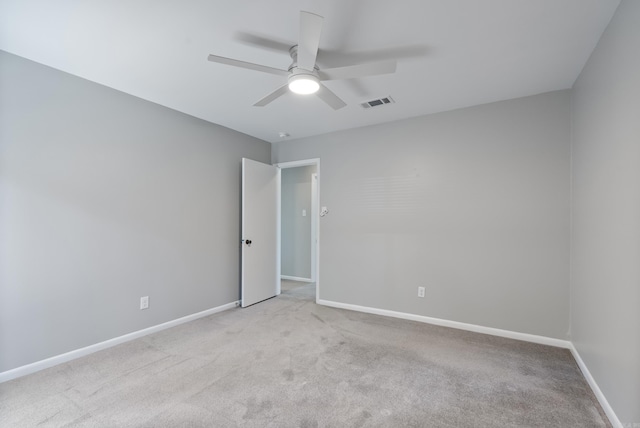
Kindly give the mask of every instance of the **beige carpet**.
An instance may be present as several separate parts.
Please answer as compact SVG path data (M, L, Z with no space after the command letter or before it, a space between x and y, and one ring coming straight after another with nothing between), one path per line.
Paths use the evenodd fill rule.
M604 427L609 425L568 350L315 305L313 284L287 284L282 295L248 308L231 310L170 329L22 378L0 384L0 426L7 427L459 427Z

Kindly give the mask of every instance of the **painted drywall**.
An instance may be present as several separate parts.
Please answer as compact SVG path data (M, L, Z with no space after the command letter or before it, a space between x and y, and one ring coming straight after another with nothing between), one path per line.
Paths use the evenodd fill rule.
M569 181L570 91L560 91L519 99L495 103L402 121L285 142L275 143L272 153L272 161L281 162L320 157L322 164L320 204L329 208L329 214L320 220L320 299L425 316L563 339L567 338L569 323ZM417 286L426 286L426 298L417 298Z
M640 427L640 54L640 2L623 0L573 88L572 195L572 230L571 339L598 385L622 423Z
M314 165L282 169L281 185L281 274L287 276L311 279L311 192L312 174L317 171Z
M270 160L270 144L264 142L0 51L0 372L237 300L239 296L239 247L240 163L243 156L266 162ZM139 311L139 297L150 296L150 309Z

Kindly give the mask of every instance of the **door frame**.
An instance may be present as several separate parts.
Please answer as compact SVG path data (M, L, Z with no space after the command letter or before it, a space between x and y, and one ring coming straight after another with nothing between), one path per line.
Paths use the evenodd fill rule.
M314 158L310 159L276 163L273 165L283 169L307 166L316 166L316 179L315 184L312 177L311 217L312 229L312 249L311 248L312 260L311 279L316 283L316 304L319 300L320 290L320 212L320 158ZM279 251L281 251L281 226L279 223L278 244ZM315 244L314 246L313 237L315 237ZM280 253L278 259L281 262Z
M312 214L319 212L318 183L318 174L316 173L312 174L311 191L311 244L311 279L313 282L317 282L317 248L316 244L318 240L318 232L317 230L319 222L318 221L319 217Z

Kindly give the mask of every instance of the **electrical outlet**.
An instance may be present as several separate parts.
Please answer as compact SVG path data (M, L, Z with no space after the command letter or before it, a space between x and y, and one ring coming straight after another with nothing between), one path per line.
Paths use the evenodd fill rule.
M140 309L148 309L149 307L149 296L145 296L140 298Z
M418 287L418 297L423 298L425 297L425 287Z

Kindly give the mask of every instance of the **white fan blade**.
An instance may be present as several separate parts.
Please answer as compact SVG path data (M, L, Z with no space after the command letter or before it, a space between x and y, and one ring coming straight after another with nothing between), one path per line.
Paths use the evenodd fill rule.
M280 76L288 76L289 72L285 70L282 70L270 67L252 63L242 61L214 55L209 55L208 60L212 62L220 63L238 67L262 72L273 74Z
M320 84L320 88L316 94L316 95L335 110L337 110L346 106L346 103L325 86L322 84Z
M266 96L254 104L254 106L261 107L262 107L270 103L281 96L288 92L288 86L289 85L285 84L271 93Z
M297 57L297 67L310 71L314 70L324 18L318 15L302 11L300 13L300 27Z
M234 38L244 44L255 46L273 51L286 53L288 54L291 47L292 43L280 40L273 38L269 38L254 34L250 33L242 32L236 32Z
M396 61L386 61L384 62L380 62L363 64L320 70L318 73L320 80L325 81L330 80L349 79L377 75L395 73L397 65Z

